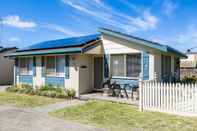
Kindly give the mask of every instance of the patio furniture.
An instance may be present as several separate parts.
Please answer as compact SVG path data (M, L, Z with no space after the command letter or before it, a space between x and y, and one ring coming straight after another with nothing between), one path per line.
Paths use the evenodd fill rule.
M123 91L127 99L129 98L128 91L130 91L131 97L132 99L133 97L133 91L137 89L135 88L138 88L138 80L129 79L123 78L113 78L109 81L112 83L116 83L115 84L113 87L116 89L119 89L120 92L119 92L118 96L120 96L122 92ZM117 97L117 94L116 95Z
M122 96L122 92L123 92L128 100L129 97L129 93L132 99L133 97L133 91L137 89L135 88L138 88L138 80L122 78L112 78L110 79L106 79L108 80L104 81L102 85L103 89L103 93L106 94L113 96L121 97Z

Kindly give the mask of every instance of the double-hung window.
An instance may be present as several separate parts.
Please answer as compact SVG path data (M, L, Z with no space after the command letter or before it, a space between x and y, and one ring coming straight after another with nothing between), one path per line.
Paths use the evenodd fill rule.
M141 54L139 53L135 54L123 54L115 55L111 55L111 71L112 77L126 77L135 78L139 77L139 75L141 71Z
M30 75L30 66L31 62L30 64L31 60L31 59L27 57L23 57L25 58L20 58L19 61L19 67L20 65L19 71L21 75Z
M46 70L46 75L49 76L64 76L65 59L65 57L63 56L47 56L46 59L46 68L45 66Z

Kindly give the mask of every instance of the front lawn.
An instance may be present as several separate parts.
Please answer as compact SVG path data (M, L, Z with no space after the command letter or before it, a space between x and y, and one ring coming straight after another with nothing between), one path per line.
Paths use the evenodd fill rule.
M107 128L111 130L118 131L131 131L133 130L138 131L144 130L159 131L179 131L177 130L186 131L192 131L197 130L197 118L193 118L183 117L165 114L166 113L146 112L139 112L137 108L133 106L128 105L109 102L97 101L90 101L85 104L66 108L51 112L49 114L56 117L63 118L63 119L93 125L98 127Z
M33 107L45 105L51 104L57 102L62 101L62 100L54 98L50 98L39 96L34 96L22 94L13 93L5 92L0 92L0 105L14 105L20 107Z

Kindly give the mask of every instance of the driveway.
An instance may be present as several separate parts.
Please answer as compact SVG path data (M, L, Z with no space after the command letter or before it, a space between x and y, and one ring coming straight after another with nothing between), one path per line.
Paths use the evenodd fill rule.
M51 117L47 115L46 111L42 111L47 108L45 107L42 108L42 107L31 109L18 108L10 106L0 106L0 131L104 131L104 129L100 129L90 126L72 122L66 121L56 118ZM48 107L52 107L53 109L53 105L46 106ZM59 105L55 103L54 107Z

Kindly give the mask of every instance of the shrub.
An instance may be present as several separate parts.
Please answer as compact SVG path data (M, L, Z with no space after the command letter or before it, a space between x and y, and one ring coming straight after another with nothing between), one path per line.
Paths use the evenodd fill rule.
M65 88L55 87L50 85L42 86L39 88L38 87L35 89L30 85L23 85L25 84L21 85L13 86L7 88L6 90L9 92L13 92L27 94L34 95L45 96L55 98L67 98L67 95L64 89ZM71 96L72 96L72 91L68 94ZM75 97L75 92L74 95Z
M56 87L49 85L44 85L46 86L41 86L43 87L39 88L37 94L41 96L45 96L55 98L53 97L60 98L66 98L66 94L64 88Z
M7 88L6 87L6 91L11 92L16 92L20 89L16 87L18 86L11 86Z
M23 85L18 85L9 87L5 90L9 92L14 92L27 94L31 94L34 90L32 86L31 85L21 84Z
M76 93L77 92L73 89L67 89L66 92L67 96L72 99L74 96L75 98Z
M197 81L197 77L195 76L185 76L182 80L181 82L184 83L196 83Z

